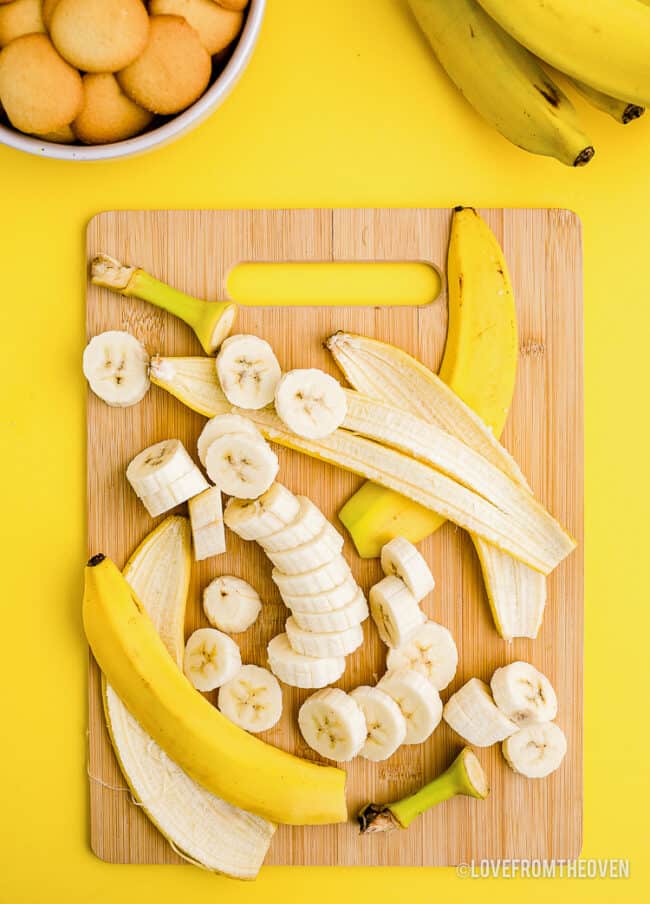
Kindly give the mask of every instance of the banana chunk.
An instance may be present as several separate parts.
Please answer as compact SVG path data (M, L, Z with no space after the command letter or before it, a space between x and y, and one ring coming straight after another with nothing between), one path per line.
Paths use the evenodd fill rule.
M258 541L280 531L295 520L300 510L300 501L287 488L276 482L271 485L269 489L256 499L230 499L225 510L224 519L227 526L242 539Z
M353 625L340 631L319 633L305 630L300 627L292 615L286 620L285 629L290 645L295 651L304 655L316 657L336 657L349 655L361 646L364 640L363 631L359 623Z
M347 402L345 394L338 381L319 369L295 369L284 374L278 383L275 392L275 406L277 414L286 426L296 435L314 439L325 437L334 432L343 423L347 410Z
M341 554L344 543L343 538L330 523L326 522L324 527L320 534L313 539L290 550L279 552L267 552L268 557L274 565L284 574L303 574L325 565Z
M362 710L356 701L349 695L337 688L327 688L310 696L300 707L298 718L300 730L307 744L322 756L340 762L347 762L357 755L363 747L367 736L366 721Z
M387 576L394 575L402 579L418 603L434 589L435 581L427 563L415 546L403 537L396 537L381 548L381 568Z
M553 722L526 725L503 741L502 750L504 757L513 770L529 778L544 778L559 768L567 752L567 741L563 731Z
M410 669L419 672L439 691L445 689L455 676L458 660L458 653L453 637L447 628L432 621L427 621L418 628L416 635L411 641L397 648L389 649L386 662L388 670Z
M221 494L220 488L211 487L198 495L189 499L188 503L193 541L195 560L200 561L225 553L226 546Z
M431 735L441 721L443 706L437 690L420 673L410 670L401 670L394 672L387 672L377 684L377 688L384 692L396 702L406 721L407 728L404 743L409 745L422 743Z
M212 628L197 629L187 640L183 661L183 672L195 688L200 691L211 691L221 686L235 676L241 667L241 658L238 646L230 637Z
M126 477L135 492L153 518L208 489L209 485L179 440L173 439L157 443L140 452L129 464L126 471Z
M268 660L271 671L283 682L291 686L302 688L320 688L339 680L345 669L345 657L337 657L317 658L303 655L294 651L289 642L287 635L283 633L273 638L269 643L267 649Z
M218 695L218 708L227 718L247 731L257 733L268 730L278 723L282 713L282 693L279 683L273 674L266 669L253 665L243 665L235 676L221 686Z
M334 588L311 595L284 595L283 599L286 605L294 612L320 614L329 613L344 608L353 602L360 592L360 588L350 572L341 584Z
M398 648L410 642L426 619L415 598L402 580L395 576L388 576L371 588L369 595L370 611L382 641L391 647Z
M273 534L260 538L259 543L267 554L286 551L308 542L316 537L328 523L324 515L311 500L304 496L293 497L297 499L298 507L294 518Z
M486 747L503 740L517 731L517 725L499 710L491 696L488 686L478 678L472 678L449 698L444 708L443 718L455 732L475 746Z
M529 663L518 661L496 670L493 675L490 684L493 697L497 706L503 713L520 727L532 723L549 722L556 718L558 705L555 692L549 680Z
M217 375L222 389L227 399L232 405L245 409L261 409L273 401L276 387L281 377L281 368L269 343L256 336L239 334L228 338L223 342L216 360Z
M386 693L377 687L359 686L350 692L350 696L360 707L364 715L366 723L366 742L359 752L360 756L374 762L386 760L403 744L406 738L407 728L406 720L397 703Z
M272 572L272 578L284 599L285 594L291 596L308 595L332 589L342 583L352 571L343 556L339 555L329 562L316 568L300 574L285 574L275 567Z
M214 579L205 589L203 595L203 606L205 614L211 625L228 634L244 632L254 624L261 610L261 600L255 589L243 579L229 575L223 575Z
M240 415L232 414L224 414L211 418L204 426L197 440L198 457L205 468L207 451L212 442L224 435L235 433L247 433L262 440L261 433L251 420Z
M234 433L223 435L211 443L206 454L206 470L212 481L228 495L244 499L254 499L266 492L274 481L279 469L278 458L266 441L246 433Z
M357 586L357 591L353 601L346 606L329 612L308 612L292 609L292 615L298 627L305 631L316 633L328 633L344 631L353 626L358 625L368 617L368 607L362 591Z
M144 398L150 386L149 375L149 356L142 343L126 331L106 331L92 338L84 350L82 366L84 374L92 391L108 405L114 407L128 407L136 404Z

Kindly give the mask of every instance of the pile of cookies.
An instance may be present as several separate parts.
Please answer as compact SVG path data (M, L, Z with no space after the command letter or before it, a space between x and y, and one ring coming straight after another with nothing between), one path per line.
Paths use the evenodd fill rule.
M150 127L156 116L173 116L190 106L203 94L213 78L219 72L241 30L248 0L148 0L147 5L141 0L0 0L0 111L15 129L57 143L106 144L131 138Z

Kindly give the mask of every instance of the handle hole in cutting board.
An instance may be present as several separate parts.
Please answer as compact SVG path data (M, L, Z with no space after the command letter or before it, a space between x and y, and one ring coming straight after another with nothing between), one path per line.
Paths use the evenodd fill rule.
M430 304L439 296L442 283L440 275L433 265L423 262L247 262L236 265L230 272L227 279L227 291L230 299L244 306L420 306Z

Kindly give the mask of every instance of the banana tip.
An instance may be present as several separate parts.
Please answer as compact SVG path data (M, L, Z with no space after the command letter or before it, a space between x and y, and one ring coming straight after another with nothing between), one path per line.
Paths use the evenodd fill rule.
M89 559L87 563L87 567L94 567L100 564L105 560L106 556L102 553L99 553L94 555Z

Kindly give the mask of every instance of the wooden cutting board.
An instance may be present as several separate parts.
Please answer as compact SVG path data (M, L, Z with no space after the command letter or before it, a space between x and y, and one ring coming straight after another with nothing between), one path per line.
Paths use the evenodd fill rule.
M515 398L504 438L540 498L579 541L578 550L556 570L549 582L549 602L539 638L506 644L494 631L473 546L463 532L448 523L420 546L437 579L435 592L423 603L428 614L450 628L460 651L459 671L443 699L474 675L488 681L494 669L518 658L530 661L550 677L559 695L558 721L568 736L568 753L562 768L547 779L534 781L513 774L497 747L478 751L493 790L486 803L458 798L423 816L406 831L360 838L355 822L342 826L277 829L267 863L289 865L450 865L482 858L571 858L580 852L582 824L583 443L581 230L577 217L564 210L492 210L481 211L504 247L519 307L520 359ZM431 209L108 212L94 218L87 229L87 257L102 251L143 267L186 292L209 299L226 298L226 275L241 261L427 261L444 273L451 211ZM154 524L127 485L124 474L127 463L140 449L164 438L179 437L192 452L205 419L154 386L140 406L123 410L109 408L88 394L88 553L105 552L121 565ZM340 328L397 344L437 370L447 332L445 289L436 301L423 307L242 308L236 330L259 334L271 342L284 368L316 366L338 374L321 341ZM101 859L121 863L178 863L182 862L129 798L110 745L103 718L98 668L90 661L89 763L92 848ZM218 573L240 574L258 589L265 603L259 622L239 638L244 662L265 664L265 646L282 629L287 613L270 578L270 565L256 546L229 535L227 555L194 566L186 625L187 633L206 623L199 604L202 588ZM408 793L446 767L463 744L443 722L424 745L403 747L384 764L358 759L347 765L349 810L353 816L364 801L387 801ZM89 284L87 292L87 336L109 329L129 329L151 350L169 355L202 354L197 341L185 324L137 300L126 300ZM281 480L297 493L308 494L331 519L362 480L295 453L279 450ZM349 657L341 688L374 682L383 671L385 650L368 620L364 647ZM270 743L315 759L297 729L297 709L309 692L283 687L284 714L280 724L264 736ZM347 540L345 550L358 582L366 589L381 576L377 561L361 562Z

